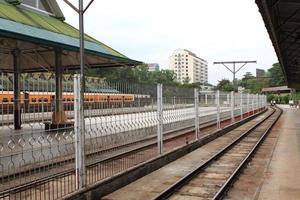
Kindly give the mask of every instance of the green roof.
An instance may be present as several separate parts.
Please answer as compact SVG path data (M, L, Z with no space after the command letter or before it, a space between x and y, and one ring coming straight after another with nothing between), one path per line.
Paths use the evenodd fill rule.
M62 20L46 14L24 8L19 6L15 6L8 3L2 0L0 0L0 36L10 37L23 40L40 43L52 46L58 46L68 50L78 51L79 45L79 33L77 29L70 25L66 23ZM85 34L85 48L87 53L93 53L97 55L103 55L117 57L121 59L131 60L125 56L117 51L91 37ZM138 64L140 62L134 61Z

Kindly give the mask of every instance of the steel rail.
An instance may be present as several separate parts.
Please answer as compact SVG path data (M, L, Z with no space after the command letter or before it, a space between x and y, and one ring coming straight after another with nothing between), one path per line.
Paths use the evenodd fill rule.
M215 160L222 156L223 155L229 150L232 148L250 133L258 127L275 113L275 109L272 108L273 110L270 114L246 131L240 136L232 142L225 147L223 148L215 154L202 164L200 165L195 169L189 173L187 174L172 185L162 192L153 198L152 200L161 200L166 199L170 197L177 191L184 186L196 176L199 174L206 168Z
M218 191L213 198L213 200L219 200L224 198L228 191L234 183L236 179L238 176L246 166L260 146L274 125L278 120L280 117L282 113L282 109L281 109L277 107L280 113L279 114L276 118L270 125L268 128L260 138L252 149L240 164L231 175Z

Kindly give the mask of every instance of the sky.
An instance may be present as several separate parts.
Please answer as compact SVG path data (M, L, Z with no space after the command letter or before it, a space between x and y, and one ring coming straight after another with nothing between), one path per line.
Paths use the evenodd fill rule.
M278 62L278 60L260 14L254 0L153 0L149 1L143 0L96 0L86 12L84 17L85 27L85 32L91 36L117 50L130 58L148 63L158 63L164 69L168 69L168 57L172 54L175 49L182 48L187 49L195 53L200 57L208 61L208 81L213 84L217 84L219 80L224 78L232 80L232 74L221 65L213 65L213 61L227 61L256 60L258 64L251 64L247 65L238 73L237 77L241 78L245 72L252 72L254 75L256 68L267 69L271 67L273 63ZM78 28L78 15L62 0L57 0L66 18L66 22ZM78 3L78 0L70 0L74 5ZM85 4L90 0L84 0Z

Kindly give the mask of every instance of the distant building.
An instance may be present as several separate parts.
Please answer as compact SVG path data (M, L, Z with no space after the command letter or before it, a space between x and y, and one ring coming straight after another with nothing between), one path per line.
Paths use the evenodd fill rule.
M150 63L148 64L149 70L150 71L159 71L160 69L160 68L159 64L155 63Z
M173 52L173 53L169 58L169 69L174 71L177 77L177 81L183 82L188 79L190 83L207 83L208 81L208 65L207 61L201 58L200 58L195 54L185 49L178 49Z
M256 77L258 78L266 76L265 75L265 71L262 69L256 69Z

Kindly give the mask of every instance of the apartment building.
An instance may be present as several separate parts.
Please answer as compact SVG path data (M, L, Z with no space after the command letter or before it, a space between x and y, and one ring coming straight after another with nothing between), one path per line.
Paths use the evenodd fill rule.
M173 53L169 58L169 69L174 71L176 73L177 79L178 81L183 82L189 80L189 83L207 83L208 81L208 65L207 61L199 57L194 53L188 50L184 49L178 49L173 52Z

